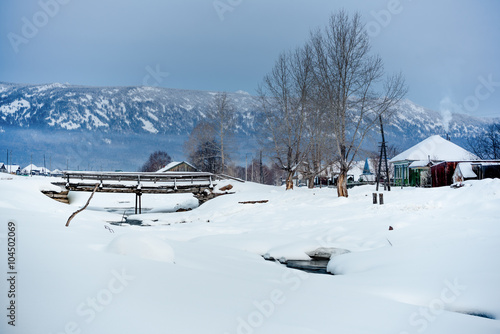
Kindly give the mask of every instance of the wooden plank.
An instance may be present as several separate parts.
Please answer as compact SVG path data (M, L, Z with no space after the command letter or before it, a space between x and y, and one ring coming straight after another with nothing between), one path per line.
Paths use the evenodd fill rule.
M240 204L261 204L266 203L269 201L267 200L259 200L255 201L247 201L237 202Z
M59 192L55 191L42 191L42 193L51 198L59 202L66 203L64 204L69 204L68 193L68 191L63 191Z

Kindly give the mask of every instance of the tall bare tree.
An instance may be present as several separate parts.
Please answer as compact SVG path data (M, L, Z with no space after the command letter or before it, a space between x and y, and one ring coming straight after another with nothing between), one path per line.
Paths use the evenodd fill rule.
M236 108L226 92L220 92L215 94L212 102L208 109L207 116L207 122L212 127L218 143L222 166L222 173L225 173L228 157L227 150L228 142L232 134L234 133L235 117Z
M467 142L468 149L471 151L481 159L500 159L500 123L495 124L490 124L484 133L474 138L469 138Z
M329 121L334 140L336 154L338 158L337 164L340 171L337 184L338 196L347 197L347 174L351 167L366 135L376 125L380 115L388 113L406 93L407 89L401 74L397 74L387 78L381 90L377 89L384 76L383 64L380 56L370 54L370 42L363 23L359 14L351 16L344 11L338 11L332 15L328 24L323 30L317 30L311 34L310 44L313 51L313 64L315 83L318 87L319 98L329 117Z
M334 160L334 148L332 145L332 137L329 130L329 122L326 114L321 106L321 101L313 99L318 96L317 87L313 82L309 88L311 92L309 93L313 98L311 102L312 106L307 114L306 125L306 137L309 143L309 149L304 161L300 166L299 171L308 182L307 183L309 188L313 188L315 177L327 170Z
M184 151L194 165L199 169L203 171L215 173L220 173L222 169L220 150L220 145L215 137L212 125L204 121L200 121L195 127L190 134L188 139L184 144Z
M311 106L308 91L312 77L311 59L307 51L299 49L294 52L282 53L277 60L271 72L264 77L263 83L259 90L261 108L265 117L264 124L264 132L270 143L273 160L287 173L286 184L286 190L293 189L293 177L298 167L305 159L309 150L309 144L305 136L307 113Z

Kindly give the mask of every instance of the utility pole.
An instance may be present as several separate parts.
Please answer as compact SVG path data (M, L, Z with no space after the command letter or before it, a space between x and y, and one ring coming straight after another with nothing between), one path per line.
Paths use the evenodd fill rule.
M378 191L379 187L379 182L381 174L382 163L385 163L386 181L385 179L387 190L390 191L390 178L387 159L386 146L385 137L383 127L382 117L383 116L379 115L380 126L381 130L382 140L380 154L380 159L378 168L377 177L376 191Z
M254 179L254 161L252 158L251 165L251 180L253 183Z
M248 169L248 165L247 156L249 154L246 154L245 159L246 164L245 167L245 181L248 181L247 173Z
M260 151L260 167L259 165L260 169L260 182L261 184L265 183L263 181L263 170L262 155L262 151Z

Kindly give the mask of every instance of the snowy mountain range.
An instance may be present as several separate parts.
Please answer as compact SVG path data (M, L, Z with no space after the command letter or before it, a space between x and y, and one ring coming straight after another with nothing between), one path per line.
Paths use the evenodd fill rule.
M30 127L51 129L84 130L101 132L167 134L184 135L189 134L196 123L205 117L205 112L212 99L215 92L181 90L140 86L142 87L94 87L74 86L56 83L47 85L24 85L0 83L0 126ZM239 127L234 130L246 133L252 132L254 111L252 97L244 93L231 93L230 97L238 107Z
M57 167L87 169L113 169L136 170L151 152L158 149L165 150L176 159L184 159L182 145L193 128L203 118L215 92L184 90L144 86L130 87L89 87L55 83L42 85L0 83L0 150L12 150L19 163L28 162L33 154L39 160L41 155L51 155ZM431 135L448 133L453 142L463 146L467 138L481 133L493 120L461 114L442 115L438 112L421 107L407 99L399 104L397 114L385 126L387 141L398 146L402 150ZM248 142L255 142L258 111L254 97L244 92L228 93L237 108L237 125L234 130L243 144L238 150L238 154L252 153L255 148ZM380 136L375 132L365 145L369 149L376 148Z

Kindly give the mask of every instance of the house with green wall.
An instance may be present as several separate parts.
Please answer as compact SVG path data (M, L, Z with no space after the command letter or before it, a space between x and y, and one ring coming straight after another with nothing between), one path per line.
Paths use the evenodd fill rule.
M447 166L449 165L454 167L458 162L478 160L479 158L470 152L438 135L434 135L426 139L389 160L394 166L394 184L397 186L436 186L443 183L438 178L440 177L436 172L434 176L432 173L434 167L443 165ZM452 170L450 176L454 173ZM449 162L455 163L450 165ZM448 175L450 171L446 171Z

